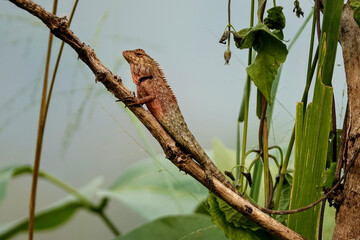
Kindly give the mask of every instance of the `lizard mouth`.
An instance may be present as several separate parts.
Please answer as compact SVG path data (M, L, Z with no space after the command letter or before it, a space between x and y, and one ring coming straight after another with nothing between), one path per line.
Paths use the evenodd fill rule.
M126 61L130 63L131 61L131 56L130 51L123 51L123 53L122 53L124 58L125 58Z

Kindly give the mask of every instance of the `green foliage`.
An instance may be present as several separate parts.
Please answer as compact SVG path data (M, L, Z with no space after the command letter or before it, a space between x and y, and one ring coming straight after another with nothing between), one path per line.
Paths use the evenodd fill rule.
M82 204L78 201L68 201L70 202L63 203L43 211L36 215L35 220L35 224L34 229L35 231L42 230L48 230L59 226L63 224L73 216L77 209L81 208ZM0 227L0 239L7 239L21 232L26 232L28 229L28 218L9 224Z
M87 207L84 202L72 196L68 196L63 199L39 212L35 216L35 225L34 227L35 231L48 230L53 228L58 227L63 224L71 218L75 213L78 209ZM20 220L7 224L0 226L0 239L7 239L23 231L27 231L28 225L28 219L27 217ZM79 190L83 195L91 197L95 195L95 193L99 191L99 188L103 181L99 178L97 178Z
M252 28L247 28L240 30L237 34L240 38L236 42L236 46L241 49L253 47L256 52L257 50L257 55L253 63L247 67L247 72L251 79L264 96L269 104L270 102L272 84L277 73L279 67L285 60L288 52L286 46L278 36L272 32L270 30L264 23L259 23Z
M326 55L324 58L324 61L321 74L322 81L326 86L331 86L331 83L333 72L336 55L337 49L340 24L341 15L343 7L343 1L326 1L324 12L323 22L322 29L322 38L324 38Z
M341 129L337 129L336 138L337 136L336 141L335 141L334 137L335 137L333 132L331 131L330 133L328 146L327 163L327 167L330 167L330 165L333 161L333 157L335 157L335 162L337 159L337 158L339 151L340 147L341 139L342 130ZM333 156L334 146L335 142L336 142L336 156Z
M359 27L360 27L360 0L352 0L350 4L350 6L354 11L354 18Z
M332 92L331 83L336 53L341 14L343 3L340 1L327 1L326 3L323 23L319 62L317 76L314 91L313 103L310 103L305 113L303 111L303 103L297 104L297 112L295 128L295 161L294 178L291 199L290 208L293 209L304 206L313 202L321 197L324 180L328 146L328 140L330 128L331 118ZM320 206L316 206L306 211L297 214L289 215L288 222L288 226L308 239L316 239ZM328 176L329 181L331 181L331 169Z
M261 182L262 178L263 166L261 162L262 161L257 161L254 166L254 169L252 175L253 184L251 187L250 193L250 197L256 202L258 202L259 198L260 189L262 181Z
M226 148L222 142L218 139L214 139L213 142L213 160L218 168L223 172L226 171L231 171L236 161L236 155L235 157L236 152L232 149Z
M265 25L267 25L270 29L274 29L281 30L285 28L285 26L286 22L285 17L282 11L283 7L279 6L277 6L267 10L268 14L268 15L264 20Z
M211 193L208 199L209 210L211 217L212 221L218 225L225 233L226 237L233 240L237 239L241 239L245 240L247 239L252 240L273 239L273 237L262 229L262 228L253 222L248 218L235 210L220 198Z
M296 209L307 205L315 201L321 197L327 154L328 136L330 128L331 119L332 87L327 87L321 83L321 79L319 77L315 87L313 104L312 102L304 114L303 111L303 104L299 102L297 106L295 130L295 160L293 186L291 197L290 209ZM288 227L299 233L309 239L316 239L317 227L320 206L318 205L313 208L300 213L289 215L288 222Z
M325 174L325 178L326 180L325 179L324 187L329 188L329 189L333 187L332 186L334 180L336 167L337 163L335 162L333 162L327 170Z
M161 239L172 240L223 240L227 239L224 235L222 231L218 229L216 225L213 224L208 216L200 214L193 214L191 215L186 215L170 216L161 218L150 222L145 224L126 234L116 238L113 240L157 240Z
M290 199L292 184L292 180L293 180L292 176L288 173L286 173L285 176L281 190L279 201L278 210L288 210L289 208ZM274 218L278 221L285 225L286 225L287 217L287 215L275 215ZM277 196L278 188L276 188L274 192L274 196Z
M121 202L125 204L142 217L148 220L153 220L160 217L173 214L187 214L192 212L199 203L206 198L208 191L199 183L195 181L190 177L181 172L168 160L162 160L161 163L150 160L147 160L133 165L122 174L112 185L109 190L103 190L102 195ZM151 201L145 200L150 198Z
M210 216L210 214L208 210L209 208L207 203L207 199L205 200L198 204L198 205L194 211L194 213L197 213L206 215Z

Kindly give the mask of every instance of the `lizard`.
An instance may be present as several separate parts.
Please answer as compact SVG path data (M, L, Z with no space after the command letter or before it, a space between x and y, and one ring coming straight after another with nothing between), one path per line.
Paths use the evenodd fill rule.
M137 88L137 97L131 97L130 102L128 105L140 105L145 104L150 112L158 121L169 134L181 147L185 152L190 154L191 158L195 159L205 172L207 178L213 185L212 178L212 174L221 182L234 191L236 191L235 187L231 184L211 160L194 137L187 125L181 112L175 96L167 81L159 64L141 49L136 49L134 50L123 51L123 55L130 66L132 78Z

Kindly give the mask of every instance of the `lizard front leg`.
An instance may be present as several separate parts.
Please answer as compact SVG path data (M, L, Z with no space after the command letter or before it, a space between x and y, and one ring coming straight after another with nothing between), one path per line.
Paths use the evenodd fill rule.
M148 95L150 96L140 97L142 98L137 97L133 97L131 100L132 102L126 105L129 106L138 105L142 105L150 102L154 100L155 98L155 96L153 95Z

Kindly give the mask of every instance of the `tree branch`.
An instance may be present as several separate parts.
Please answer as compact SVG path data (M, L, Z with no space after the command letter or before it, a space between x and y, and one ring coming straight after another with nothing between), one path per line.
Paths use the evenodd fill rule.
M243 214L262 227L267 231L280 239L286 239L299 240L305 238L290 229L286 227L258 209L246 199L236 193L227 187L215 178L213 180L213 185L209 184L202 168L180 149L173 140L154 117L142 107L134 106L129 106L129 108L152 134L162 147L168 159L180 169L190 175L225 201L235 209ZM57 37L69 45L78 53L79 57L92 71L96 77L96 81L103 83L107 90L114 94L115 97L122 100L132 96L132 92L123 84L121 78L112 73L97 57L94 50L81 41L68 27L68 20L64 17L60 18L44 9L44 8L29 0L8 0L20 8L24 9L41 20L51 31Z

